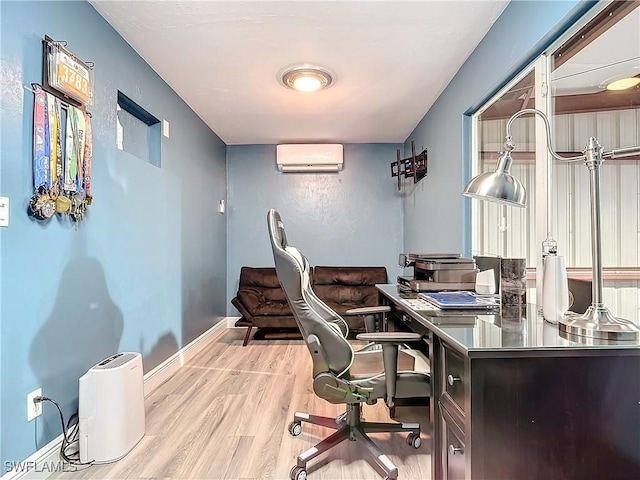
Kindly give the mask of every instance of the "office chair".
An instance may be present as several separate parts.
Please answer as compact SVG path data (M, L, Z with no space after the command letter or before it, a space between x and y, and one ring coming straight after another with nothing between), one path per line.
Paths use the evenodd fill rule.
M430 393L429 374L415 372L397 372L398 346L408 342L421 340L421 335L414 333L383 332L358 334L357 339L381 343L383 352L384 372L374 375L350 374L355 355L351 345L344 335L344 321L314 294L309 281L309 265L305 257L294 247L288 245L282 221L278 212L272 209L267 213L268 227L277 275L313 360L313 390L316 395L334 404L346 404L346 411L336 418L325 417L296 412L288 430L294 437L302 432L302 421L335 429L334 433L297 457L297 464L290 470L290 479L295 480L305 480L307 475L306 467L308 462L346 439L363 443L369 455L369 460L383 471L387 480L397 479L398 469L379 449L369 437L366 432L410 432L406 440L413 448L419 448L421 441L419 423L392 423L364 422L361 416L361 403L375 404L378 399L384 399L388 406L392 407L396 398L428 397Z

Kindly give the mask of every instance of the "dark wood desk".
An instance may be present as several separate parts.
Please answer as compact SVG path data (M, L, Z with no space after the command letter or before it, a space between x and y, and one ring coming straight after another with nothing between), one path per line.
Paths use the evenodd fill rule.
M382 303L392 307L388 322L389 329L407 329L423 334L429 346L432 396L430 404L433 432L432 472L435 479L525 480L616 479L640 479L640 344L628 343L598 345L579 343L576 338L562 338L556 328L538 316L535 306L529 305L523 309L479 312L446 312L411 306L408 300L417 294L400 292L395 285L378 285Z

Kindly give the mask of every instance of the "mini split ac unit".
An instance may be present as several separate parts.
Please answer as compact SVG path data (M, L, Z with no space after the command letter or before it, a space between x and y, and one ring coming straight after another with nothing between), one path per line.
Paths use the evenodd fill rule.
M284 172L336 172L341 170L343 166L343 145L339 144L283 144L277 146L277 166L279 171Z
M134 352L117 353L107 358L89 369L79 380L79 444L80 458L81 462L108 463L113 462L123 457L141 440L145 432L145 417L143 383L143 368L141 354Z

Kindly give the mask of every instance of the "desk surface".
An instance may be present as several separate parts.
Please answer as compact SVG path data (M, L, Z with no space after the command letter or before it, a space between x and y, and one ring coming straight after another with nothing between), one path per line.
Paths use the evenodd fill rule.
M400 291L395 284L376 285L377 289L401 310L405 311L440 337L447 340L457 349L471 357L490 356L519 356L525 353L543 356L585 354L585 350L593 350L594 355L612 349L622 354L640 355L640 342L611 342L595 344L593 339L561 336L556 325L546 322L538 313L535 305L529 303L524 309L504 309L481 311L416 310L415 302L406 301L417 298L417 293Z
M422 308L418 302L409 302L407 298L417 296L411 292L399 292L396 285L377 285L382 301L391 305L389 328L407 328L422 334L428 344L431 373L432 478L474 480L553 479L576 480L614 478L637 478L640 470L640 367L640 343L590 345L560 337L557 326L545 322L538 314L534 305L528 305L522 313L514 316L507 310L472 312L467 311L447 312Z

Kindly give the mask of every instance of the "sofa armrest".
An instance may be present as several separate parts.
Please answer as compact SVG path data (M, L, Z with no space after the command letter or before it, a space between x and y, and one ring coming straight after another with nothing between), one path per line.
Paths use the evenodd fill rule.
M244 304L242 303L238 297L234 297L231 301L232 305L237 309L242 316L246 320L250 322L252 321L253 315L246 309Z

